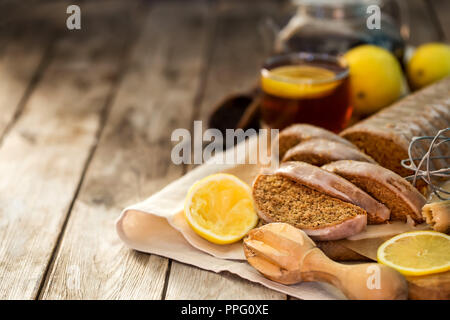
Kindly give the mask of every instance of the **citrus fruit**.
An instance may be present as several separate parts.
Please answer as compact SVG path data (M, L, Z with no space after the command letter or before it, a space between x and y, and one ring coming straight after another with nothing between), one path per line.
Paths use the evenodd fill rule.
M450 46L439 43L430 43L421 46L416 50L408 64L407 69L409 83L413 89L419 89L443 78L450 75Z
M256 226L258 219L254 209L250 187L245 183L233 175L220 173L208 176L197 182L191 187L186 198L184 212L188 223L195 232L205 239L213 243L220 244L226 244L237 242L247 234L247 232Z
M285 65L270 70L264 69L262 73L261 84L263 91L269 94L279 97L291 99L314 98L325 96L331 93L341 82L340 80L334 80L336 75L333 71L319 67L307 65Z
M401 95L403 90L403 76L400 64L393 55L385 49L371 45L363 45L354 48L347 52L344 57L348 64L350 69L350 82L352 102L355 112L362 115L371 114L392 103L398 99Z
M400 234L383 243L378 249L377 254L377 258L378 262L384 264L393 268L405 275L423 275L447 271L450 270L450 236L436 231L414 231Z

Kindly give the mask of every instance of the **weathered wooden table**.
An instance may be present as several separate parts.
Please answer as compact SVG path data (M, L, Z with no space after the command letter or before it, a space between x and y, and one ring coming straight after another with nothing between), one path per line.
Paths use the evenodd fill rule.
M286 299L286 296L227 274L216 274L160 257L136 252L125 247L115 234L114 221L125 206L144 199L168 183L184 174L189 168L172 164L170 134L176 128L190 128L196 119L206 120L213 106L227 94L251 87L256 82L258 70L269 49L260 31L261 21L282 11L287 2L258 0L181 1L107 1L81 2L82 30L67 30L65 25L67 2L45 3L31 11L19 6L20 17L15 22L10 13L0 26L0 299ZM450 0L408 0L412 18L412 43L450 40Z

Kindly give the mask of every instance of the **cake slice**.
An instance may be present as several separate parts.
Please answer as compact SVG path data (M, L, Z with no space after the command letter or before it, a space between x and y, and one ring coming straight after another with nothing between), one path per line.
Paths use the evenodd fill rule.
M421 210L427 201L422 194L403 178L397 174L376 164L349 160L342 160L325 165L321 168L341 176L354 184L388 207L391 211L391 220L401 220L406 221L408 215L415 221L419 223L423 221Z
M285 162L276 170L276 174L284 176L300 183L313 189L331 196L346 202L348 202L360 207L367 212L369 224L373 224L382 223L390 219L390 210L384 205L373 198L365 192L350 182L343 178L320 168L303 162Z
M375 163L375 161L369 156L355 148L342 143L321 138L314 138L300 143L287 151L282 159L283 162L288 161L303 161L317 166L321 166L334 161L343 160L354 160L363 161L371 163Z
M275 222L285 222L303 230L316 240L334 240L346 238L362 231L367 223L367 215L370 211L372 221L381 222L389 219L389 210L354 185L342 178L318 167L301 162L285 162L272 174L261 174L257 176L253 184L253 196L256 210L260 218L266 223Z
M257 212L261 219L268 223L273 222L282 222L290 224L304 231L315 240L334 240L343 239L361 232L365 227L367 223L367 218L366 213L362 208L317 191L278 174L270 175L263 174L258 176L254 183L253 192Z
M345 139L337 135L332 132L322 128L307 124L296 124L288 127L281 131L278 136L279 152L279 156L281 160L287 151L301 142L309 140L315 138L320 138L328 140L333 141L339 142L348 146L352 148L357 148L352 143Z

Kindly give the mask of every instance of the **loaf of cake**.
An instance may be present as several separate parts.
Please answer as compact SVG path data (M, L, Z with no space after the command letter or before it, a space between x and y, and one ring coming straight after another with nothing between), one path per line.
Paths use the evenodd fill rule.
M334 173L346 179L358 187L389 208L391 212L391 220L401 220L406 221L409 215L414 221L419 223L423 222L421 211L426 202L425 197L407 181L397 174L376 164L364 162L348 160L340 160L342 161L333 162L321 167L326 170Z
M282 160L283 162L290 161L303 161L317 166L321 166L334 161L343 160L356 160L374 163L376 162L371 157L356 149L340 142L319 138L314 138L298 144L286 152Z
M282 130L278 136L279 154L280 159L282 159L287 151L298 144L305 141L315 138L321 138L326 140L339 142L348 146L349 147L355 148L355 146L345 139L337 135L332 132L322 128L307 124L294 124Z
M354 125L342 132L341 136L349 140L371 157L382 166L391 170L402 176L412 175L412 172L402 167L400 163L402 159L408 159L408 148L413 136L435 136L439 130L450 127L450 76L441 81L403 99L397 103ZM427 152L429 143L423 141L416 144L412 151L414 157L420 158ZM433 160L433 168L441 168L450 166L450 159ZM446 155L450 154L449 146L442 144L440 150L434 151L433 156Z
M389 219L390 213L388 208L348 181L334 174L312 165L301 162L285 162L274 173L258 175L253 184L253 196L256 210L260 218L266 223L275 222L285 222L303 230L316 240L334 240L346 238L361 231L365 228L368 219L373 223L380 223Z

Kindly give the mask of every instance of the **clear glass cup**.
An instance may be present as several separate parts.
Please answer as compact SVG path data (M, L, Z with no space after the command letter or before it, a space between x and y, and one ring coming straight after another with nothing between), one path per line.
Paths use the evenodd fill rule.
M263 127L282 129L294 123L307 123L338 132L345 128L351 116L353 108L350 101L349 70L344 60L332 55L307 53L294 53L290 54L275 56L268 59L261 70L261 81L262 95L260 103L261 118Z

